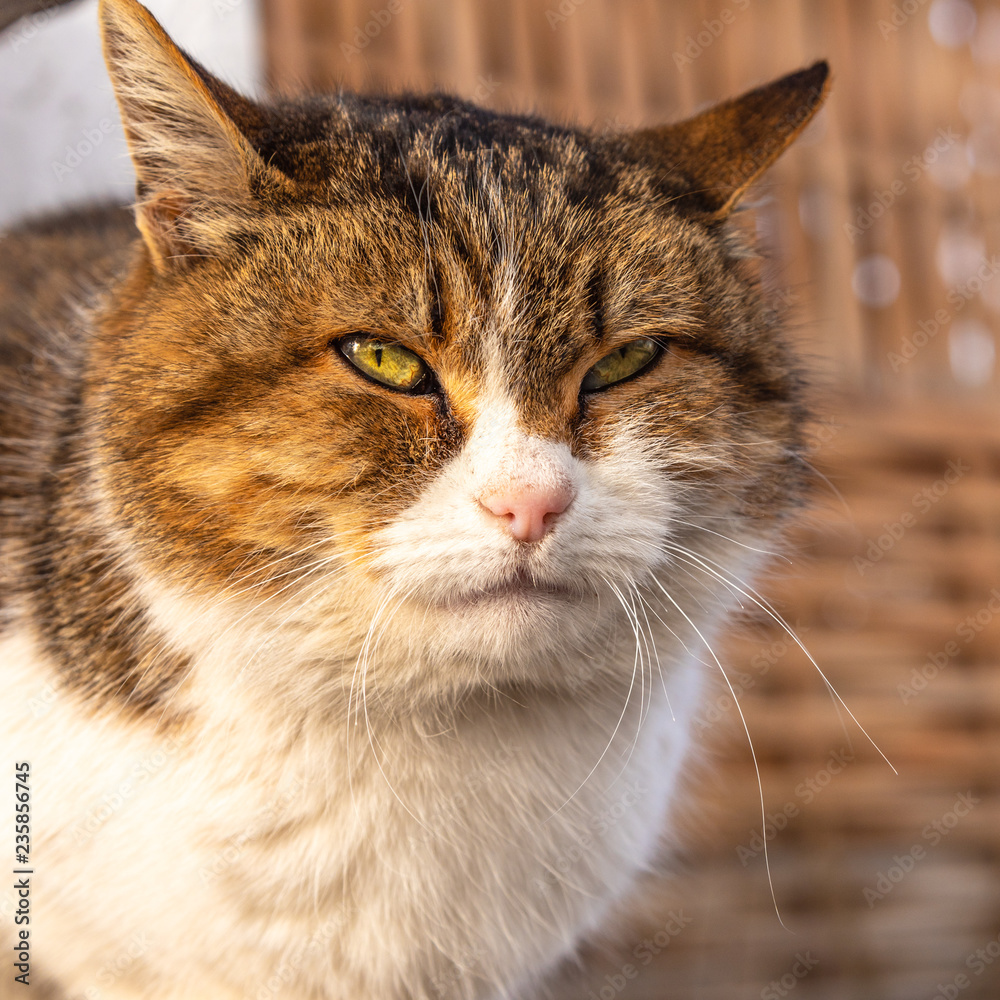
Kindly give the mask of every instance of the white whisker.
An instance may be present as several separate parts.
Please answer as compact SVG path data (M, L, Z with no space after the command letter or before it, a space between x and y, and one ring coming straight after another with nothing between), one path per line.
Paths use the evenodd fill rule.
M787 929L781 916L776 897L769 860L766 832L766 811L761 773L759 764L746 719L732 684L721 662L702 632L659 581L655 580L656 584L670 602L685 619L697 635L717 666L732 696L747 737L757 780L761 813L763 849L766 870L771 896L779 923Z
M714 561L679 547L671 546L672 551L688 560L716 579L733 592L738 594L757 606L785 632L804 654L822 679L831 695L848 714L872 746L894 772L898 774L897 770L885 754L857 718L820 667L812 655L791 628L771 605L753 589L742 585L726 576L711 565Z
M600 765L611 747L625 717L635 684L635 679L640 660L640 649L637 625L630 618L629 622L636 634L636 650L629 687L625 697L621 712L617 720L613 731L600 755L583 780L561 805L550 813L545 822L557 815L580 791L584 787ZM616 586L609 581L604 580L616 596L628 616L628 606L624 597Z

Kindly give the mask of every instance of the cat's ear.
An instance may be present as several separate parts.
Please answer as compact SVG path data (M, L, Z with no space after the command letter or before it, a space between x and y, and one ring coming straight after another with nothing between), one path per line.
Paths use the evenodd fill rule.
M811 120L825 98L829 88L829 69L826 62L818 62L810 68L794 73L715 106L687 120L671 125L638 131L627 136L632 152L648 163L660 164L671 176L680 176L688 190L680 199L686 207L712 220L726 218L746 190L777 158Z
M264 162L248 138L262 123L261 109L206 72L178 48L147 9L135 0L100 0L100 17L104 54L121 113L137 177L137 222L157 270L180 266L192 256L211 254L254 208L262 193L292 186L288 178Z

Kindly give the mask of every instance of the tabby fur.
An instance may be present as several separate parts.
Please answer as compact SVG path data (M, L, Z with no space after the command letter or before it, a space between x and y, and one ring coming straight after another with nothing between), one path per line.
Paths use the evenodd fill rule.
M612 136L484 110L452 97L315 96L250 102L184 55L137 0L102 0L104 49L138 176L137 231L120 209L91 210L25 225L0 242L0 330L3 366L2 760L30 760L33 786L32 963L70 997L160 1000L254 998L409 1000L528 997L629 897L668 829L714 636L805 490L803 382L760 289L752 248L728 218L739 197L813 116L826 91L823 63L673 125ZM357 333L405 346L432 371L431 390L408 395L365 378L337 347ZM483 498L551 489L569 499L538 540L520 541ZM656 363L603 391L581 392L582 378L609 352L643 337L663 346ZM629 807L597 833L595 819L622 801ZM0 829L13 828L10 795L0 797Z

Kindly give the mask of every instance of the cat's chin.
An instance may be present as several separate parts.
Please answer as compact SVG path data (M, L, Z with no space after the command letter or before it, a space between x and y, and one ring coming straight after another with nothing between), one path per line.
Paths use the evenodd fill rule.
M456 662L475 662L479 669L512 680L537 679L538 666L559 661L568 656L575 661L581 651L591 647L595 641L604 645L602 611L606 601L592 588L551 583L535 584L514 580L485 587L420 598L412 605L423 627L426 647L445 660Z

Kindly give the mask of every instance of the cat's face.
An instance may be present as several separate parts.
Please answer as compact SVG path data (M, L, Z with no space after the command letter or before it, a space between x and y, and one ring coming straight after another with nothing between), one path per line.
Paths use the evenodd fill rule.
M446 100L400 103L334 98L269 110L254 109L212 84L263 163L248 168L244 200L220 195L200 230L196 212L176 191L150 195L144 232L152 249L137 264L104 318L89 395L100 429L105 503L136 549L148 589L220 607L229 602L259 630L293 628L315 656L338 642L354 653L364 640L411 649L413 663L467 661L493 678L522 679L557 653L587 654L631 627L637 588L648 596L662 584L679 600L697 569L690 555L715 560L730 546L721 536L756 546L793 502L801 486L798 384L736 240L721 222L679 204L677 175L663 176L625 143L489 114Z

